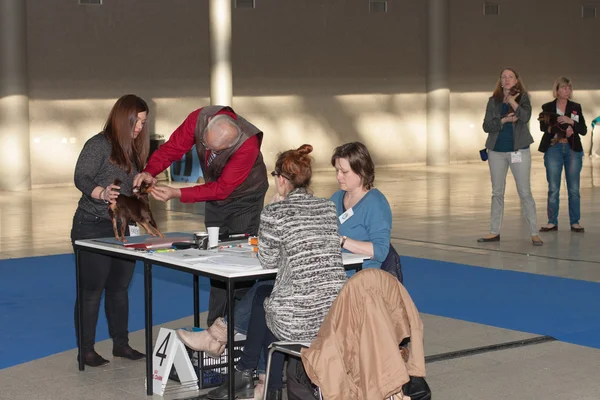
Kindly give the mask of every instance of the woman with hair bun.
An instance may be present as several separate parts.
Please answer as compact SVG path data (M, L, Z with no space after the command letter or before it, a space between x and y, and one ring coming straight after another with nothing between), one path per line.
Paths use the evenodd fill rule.
M279 340L311 342L315 338L323 320L339 291L346 281L346 274L343 266L338 231L336 209L332 201L313 196L308 189L312 175L312 146L305 144L297 149L285 151L279 155L272 173L277 191L277 200L266 206L261 213L259 233L258 257L264 269L278 269L273 288L267 285L257 288L253 298L246 342L241 358L235 370L235 385L236 397L247 398L254 395L253 372L257 367L261 351L266 356L271 343ZM282 374L284 358L283 353L273 353L267 399L282 399ZM208 394L209 399L228 399L228 380Z

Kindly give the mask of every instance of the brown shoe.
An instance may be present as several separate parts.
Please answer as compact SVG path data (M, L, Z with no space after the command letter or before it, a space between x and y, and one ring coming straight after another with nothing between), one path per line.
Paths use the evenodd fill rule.
M550 232L559 230L557 225L552 225L551 227L547 226L543 227L540 228L540 232Z
M539 236L540 235L533 235L535 236L531 236L532 244L535 246L542 246L543 244L543 242Z
M483 237L478 239L477 242L482 243L487 242L491 242L500 241L500 236L499 234L494 236L489 236Z
M179 328L176 332L179 338L185 345L193 350L206 352L210 357L217 358L225 351L225 345L219 342L206 330L195 332L190 332Z
M227 344L227 325L223 318L217 318L213 324L209 327L207 331L211 334L213 338L222 344Z
M581 226L578 224L576 224L571 226L571 231L574 232L581 233L585 232L585 229Z

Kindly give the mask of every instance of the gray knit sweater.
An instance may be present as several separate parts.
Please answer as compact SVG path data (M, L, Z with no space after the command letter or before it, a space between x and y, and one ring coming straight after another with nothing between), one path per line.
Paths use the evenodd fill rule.
M285 200L266 206L261 214L258 257L264 268L278 268L275 284L271 295L265 301L266 321L269 328L278 339L283 340L311 341L316 335L325 316L346 280L346 275L343 265L337 223L336 208L330 200L315 197L302 189L296 189L290 193Z
M106 187L113 183L115 179L121 180L120 193L128 196L132 195L133 178L138 172L134 164L131 174L128 174L123 170L109 161L112 149L110 141L106 138L104 134L100 133L87 140L80 154L76 164L74 176L75 186L82 192L82 196L79 201L78 208L100 218L109 219L108 209L108 205L101 200L92 198L91 193L97 186Z

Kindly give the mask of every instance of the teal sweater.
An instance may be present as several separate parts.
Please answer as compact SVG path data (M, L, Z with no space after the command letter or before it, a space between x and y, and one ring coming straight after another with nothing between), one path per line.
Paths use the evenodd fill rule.
M392 221L392 215L389 203L383 194L377 189L371 189L352 209L353 215L342 223L340 223L339 216L346 211L343 205L344 191L340 190L334 193L331 198L336 207L338 219L339 232L341 236L346 236L351 239L373 243L374 253L373 259L367 260L363 263L363 268L370 268L374 267L379 268L387 256L389 251L390 240Z

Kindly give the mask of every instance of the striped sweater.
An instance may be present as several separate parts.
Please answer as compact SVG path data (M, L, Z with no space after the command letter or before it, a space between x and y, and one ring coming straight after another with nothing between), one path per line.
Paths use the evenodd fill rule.
M329 200L315 197L307 193L305 189L295 189L282 201L268 205L262 210L259 232L258 258L264 268L279 268L271 296L265 300L266 322L272 333L281 340L311 341L316 335L325 316L346 280L341 254L335 205Z

